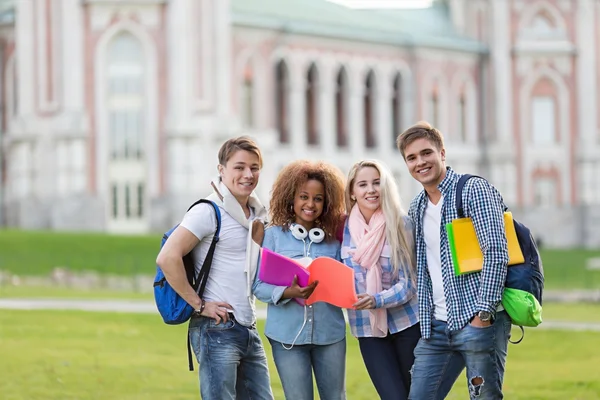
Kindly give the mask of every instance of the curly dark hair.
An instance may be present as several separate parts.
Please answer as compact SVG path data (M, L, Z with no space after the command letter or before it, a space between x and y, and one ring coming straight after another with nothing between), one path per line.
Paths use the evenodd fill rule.
M270 224L283 227L285 231L289 229L290 223L295 220L295 215L292 209L296 193L300 186L310 180L316 180L322 183L325 189L325 198L323 210L317 224L323 229L328 239L334 238L344 214L345 206L344 199L345 179L338 167L322 161L297 160L287 165L280 171L272 187L270 203Z

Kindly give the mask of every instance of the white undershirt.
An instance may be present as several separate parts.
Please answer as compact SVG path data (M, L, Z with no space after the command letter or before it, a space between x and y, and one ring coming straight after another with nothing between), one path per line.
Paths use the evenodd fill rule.
M246 294L247 280L245 269L246 251L248 229L241 225L221 207L221 224L220 239L216 246L208 279L203 297L205 301L217 301L229 303L233 308L234 316L239 323L248 327L255 321L254 297L249 298ZM193 250L197 274L199 272L210 247L216 228L216 219L215 212L212 206L203 203L196 206L186 213L180 225L188 230L201 241ZM254 213L251 207L250 220L254 219Z
M447 321L447 309L444 291L441 263L440 247L441 211L444 199L442 196L436 206L428 199L423 222L423 228L426 247L427 265L432 284L434 309L434 317L436 320Z

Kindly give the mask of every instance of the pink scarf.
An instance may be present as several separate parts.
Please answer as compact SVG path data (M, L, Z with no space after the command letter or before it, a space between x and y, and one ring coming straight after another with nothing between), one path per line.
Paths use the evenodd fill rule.
M353 260L367 270L366 279L366 290L367 294L374 295L382 291L382 270L379 260L386 240L385 233L386 221L381 209L376 210L372 216L368 224L365 220L357 205L354 205L350 213L348 223L351 236L356 248L352 255ZM374 337L385 337L388 331L387 318L387 313L384 308L369 310L372 333Z

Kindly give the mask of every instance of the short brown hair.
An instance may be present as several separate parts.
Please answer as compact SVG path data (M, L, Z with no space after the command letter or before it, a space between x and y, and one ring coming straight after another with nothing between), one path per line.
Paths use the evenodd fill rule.
M294 200L300 186L310 180L317 180L323 184L325 192L324 206L322 214L319 218L319 224L329 238L334 238L338 228L344 212L344 177L340 169L329 163L321 161L298 160L290 163L280 171L273 185L270 202L270 225L280 226L285 230L289 229L290 223L295 221L295 215L293 209Z
M426 139L435 145L438 151L444 149L444 141L442 133L438 129L434 128L431 124L425 121L420 121L415 124L399 135L396 142L398 148L404 159L405 155L405 151L406 147L416 140L421 139Z
M226 165L227 161L233 156L233 154L240 150L247 151L253 153L258 157L259 161L259 167L262 168L263 164L262 155L260 150L257 144L254 140L247 136L242 136L233 138L226 141L221 147L218 154L218 160L220 165Z

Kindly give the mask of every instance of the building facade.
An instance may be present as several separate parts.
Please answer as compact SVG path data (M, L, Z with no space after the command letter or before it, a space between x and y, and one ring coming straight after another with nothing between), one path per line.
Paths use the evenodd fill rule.
M592 0L437 0L431 8L416 10L355 10L323 0L32 0L4 2L0 7L0 73L2 176L0 192L3 224L28 229L91 230L132 233L162 230L178 221L191 201L210 192L210 179L216 175L217 149L227 138L245 133L257 139L266 156L258 191L264 202L268 201L270 187L279 169L293 158L329 159L345 173L360 158L379 158L395 172L405 205L419 190L394 145L397 134L418 120L427 119L445 134L448 164L458 171L481 174L500 189L508 206L548 247L600 246L600 128L598 94L600 87L600 3Z

